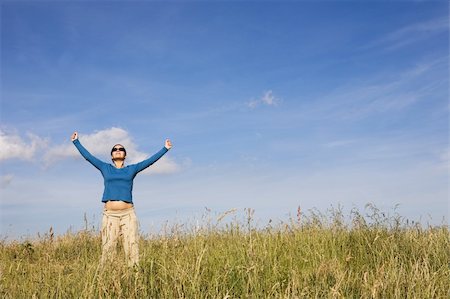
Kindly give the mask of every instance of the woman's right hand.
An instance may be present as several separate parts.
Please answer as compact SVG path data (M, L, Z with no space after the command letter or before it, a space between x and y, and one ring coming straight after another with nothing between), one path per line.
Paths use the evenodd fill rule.
M72 134L71 139L72 142L78 139L78 134L76 131Z

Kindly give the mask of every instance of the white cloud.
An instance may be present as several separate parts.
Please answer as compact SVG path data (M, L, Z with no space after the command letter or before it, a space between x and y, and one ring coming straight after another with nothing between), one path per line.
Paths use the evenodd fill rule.
M101 158L108 156L113 145L120 143L126 147L128 153L132 152L135 146L127 132L120 128L111 127L112 128L95 132L96 133L88 134L79 133L79 138L85 148L86 147L91 154L101 156ZM71 157L77 157L80 155L76 149L70 141L68 136L68 142L60 145L54 146L46 153L44 161L48 164L50 164L59 160Z
M2 189L8 186L12 181L14 177L12 174L8 174L0 176L0 188L2 188Z
M2 150L0 152L0 161L11 159L31 160L34 156L35 152L39 149L45 148L47 144L46 140L35 135L30 133L27 134L29 140L27 141L23 139L18 135L5 132L0 128L0 146Z
M180 171L181 167L171 159L170 159L166 156L164 156L148 169L143 171L143 174L163 174L174 173Z
M126 163L131 164L137 163L149 157L154 154L148 154L137 150L137 146L128 132L122 128L112 127L113 128L97 131L91 134L84 134L79 132L79 139L83 146L92 154L105 162L109 162L111 148L116 144L121 144L127 149L127 156ZM70 141L68 142L54 147L47 152L44 159L47 166L59 160L76 157L80 157L80 154ZM174 160L167 156L164 156L147 171L142 172L145 173L163 174L178 172L181 168ZM161 143L161 149L163 145L163 140Z
M261 100L261 102L265 104L270 106L275 105L277 105L278 99L276 99L273 95L272 91L270 90L266 92Z
M279 99L274 96L272 90L268 90L270 91L266 91L262 97L256 100L252 100L248 102L248 108L249 106L252 110L253 109L260 105L275 106L277 106L280 101Z

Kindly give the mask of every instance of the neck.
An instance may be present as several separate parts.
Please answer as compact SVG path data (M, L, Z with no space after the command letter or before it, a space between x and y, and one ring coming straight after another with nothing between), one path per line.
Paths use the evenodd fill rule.
M122 168L124 165L124 161L122 160L114 160L115 167L118 168Z

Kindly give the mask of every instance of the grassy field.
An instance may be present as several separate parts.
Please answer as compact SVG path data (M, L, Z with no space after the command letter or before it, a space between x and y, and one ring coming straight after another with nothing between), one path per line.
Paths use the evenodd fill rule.
M265 226L256 228L253 222L253 211L248 208L240 221L231 211L213 219L212 217L201 225L175 225L159 235L143 236L140 241L141 261L140 269L129 269L124 264L123 253L120 249L116 264L99 270L98 263L101 253L99 233L93 229L57 236L50 232L34 241L4 242L0 243L0 298L228 298L449 298L450 271L449 266L449 231L447 225L427 227L404 220L400 216L390 217L379 211L374 207L368 206L369 215L362 215L357 211L353 211L345 218L340 210L329 211L324 215L316 211L310 211L305 215L299 211L295 218L287 223L269 223Z

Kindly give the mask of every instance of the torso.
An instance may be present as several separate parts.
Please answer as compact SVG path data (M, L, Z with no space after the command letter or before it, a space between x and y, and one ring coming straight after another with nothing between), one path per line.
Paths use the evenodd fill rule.
M133 204L122 201L107 201L105 204L105 208L108 210L121 210L128 209L133 207Z

